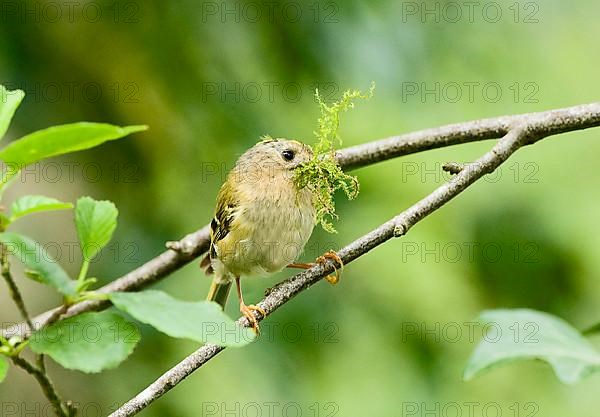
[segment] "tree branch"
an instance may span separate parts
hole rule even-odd
[[[449,125],[396,136],[339,150],[336,154],[337,160],[346,171],[405,155],[442,147],[502,137],[516,124],[523,123],[543,137],[560,133],[592,127],[600,125],[600,102],[556,110],[518,115],[505,116]],[[195,232],[188,235],[178,242],[180,250],[169,249],[140,267],[98,290],[101,294],[116,291],[138,291],[162,279],[198,257],[209,248],[209,229],[208,225]],[[109,306],[109,301],[83,301],[68,308],[61,317],[68,318],[84,312],[101,310]],[[20,323],[2,330],[2,337],[18,336],[24,339],[30,335],[26,324]],[[50,318],[56,315],[56,308],[31,319],[36,329],[46,326]]]
[[[488,129],[495,128],[495,132],[504,134],[493,148],[476,161],[466,165],[449,181],[439,187],[426,197],[387,222],[336,252],[345,264],[349,263],[390,239],[405,235],[411,227],[458,195],[469,186],[485,175],[492,172],[521,147],[533,143],[547,136],[571,130],[577,130],[600,125],[600,103],[556,111],[467,123],[468,128],[476,130],[475,135],[484,138],[491,134]],[[144,390],[113,413],[108,417],[126,417],[135,415],[178,384],[225,348],[212,344],[206,344],[164,374]],[[267,295],[258,305],[269,315],[298,294],[313,285],[325,276],[334,271],[333,261],[327,261],[282,282],[268,291]],[[372,149],[369,144],[347,149],[345,155],[348,165],[355,167],[399,155],[399,148],[392,144],[390,140],[384,140]],[[460,140],[464,142],[465,134],[454,135],[452,140],[446,132],[437,138],[446,144],[455,144],[447,141]],[[436,142],[423,137],[420,143],[426,143],[431,149]],[[245,326],[249,325],[248,320],[241,317],[237,322]],[[452,132],[460,131],[459,125],[453,125]],[[448,127],[430,131],[439,133]],[[257,320],[263,320],[259,313],[255,313]]]
[[[210,242],[209,227],[208,225],[199,230],[186,236],[178,242],[181,249],[177,251],[173,250],[168,250],[120,278],[96,290],[100,293],[108,293],[118,291],[138,291],[171,274],[206,252]],[[63,306],[45,312],[32,319],[33,324],[35,329],[40,329],[54,322],[59,318],[69,318],[85,312],[102,310],[110,306],[110,302],[99,300],[91,300],[78,303],[67,308]],[[18,336],[23,339],[27,338],[30,334],[28,327],[25,323],[19,323],[2,330],[2,336],[8,339],[13,336]]]
[[[524,122],[546,136],[598,126],[599,118],[600,103],[589,104],[548,111],[508,116],[504,116],[448,125],[392,137],[343,149],[337,152],[337,158],[340,165],[347,170],[354,169],[390,159],[410,154],[443,147],[491,139],[497,139],[507,134],[511,127]]]

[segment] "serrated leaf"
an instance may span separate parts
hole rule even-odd
[[[9,219],[11,222],[19,218],[27,215],[33,213],[45,211],[70,209],[74,206],[70,203],[62,202],[56,199],[39,195],[28,195],[20,198],[11,204],[11,213]]]
[[[119,139],[136,132],[147,130],[147,126],[132,126],[122,127],[99,123],[80,122],[78,123],[56,126],[31,133],[11,143],[0,151],[0,159],[15,169],[21,169],[28,165],[50,157],[87,149],[97,146],[107,141]]]
[[[154,327],[158,330],[172,337],[190,339],[201,343],[208,342],[223,346],[241,347],[253,341],[256,336],[252,330],[241,326],[225,314],[217,303],[207,301],[189,302],[178,300],[161,291],[147,290],[138,293],[118,292],[109,294],[109,298],[116,307],[128,313],[138,320]]]
[[[1,384],[4,380],[7,374],[9,365],[8,362],[5,357],[1,356],[0,357],[0,382]]]
[[[78,370],[88,373],[96,373],[108,369],[115,368],[131,354],[140,339],[140,333],[136,326],[126,320],[120,315],[112,311],[106,311],[99,313],[86,313],[54,323],[54,324],[35,333],[31,337],[29,345],[34,352],[48,355],[65,368]]]
[[[75,210],[75,218],[78,235],[84,259],[90,260],[110,241],[117,224],[118,210],[112,202],[108,201],[97,201],[89,197],[82,197],[77,202]]]
[[[10,91],[0,84],[0,139],[2,139],[7,131],[15,112],[24,98],[25,94],[23,91],[19,90]]]
[[[600,353],[574,328],[560,318],[544,313],[532,310],[523,309],[501,310],[484,311],[478,319],[493,331],[493,335],[488,335],[483,338],[470,358],[463,376],[468,380],[499,365],[519,360],[534,359],[541,360],[551,365],[556,375],[563,383],[572,384],[577,382],[590,373],[600,369]]]
[[[0,233],[0,242],[6,246],[9,253],[19,259],[32,273],[25,274],[30,278],[35,280],[43,284],[52,286],[65,296],[73,296],[77,294],[76,287],[76,282],[70,279],[68,275],[62,268],[45,250],[42,245],[27,237],[16,233],[8,232]]]

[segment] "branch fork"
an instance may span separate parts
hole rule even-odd
[[[440,208],[486,174],[490,174],[520,148],[552,135],[600,126],[600,102],[543,112],[493,118],[449,125],[388,138],[336,151],[337,162],[346,170],[362,167],[405,155],[442,147],[484,140],[498,139],[491,149],[474,162],[463,165],[450,163],[445,165],[445,170],[454,174],[450,180],[440,186],[427,196],[399,214],[336,252],[345,265],[392,238],[404,236],[415,224]],[[164,278],[207,251],[210,241],[208,225],[172,245],[168,250],[133,271],[100,289],[100,294],[116,291],[138,291]],[[206,344],[169,370],[136,396],[112,413],[109,417],[126,417],[135,415],[178,384],[225,348],[212,344]],[[280,283],[266,292],[264,299],[257,304],[269,315],[297,295],[310,287],[335,270],[334,261],[327,260]],[[66,318],[88,311],[99,310],[109,307],[110,302],[99,300],[81,302],[69,307],[61,317]],[[23,339],[29,336],[28,326],[16,325],[3,330],[1,334],[6,338],[17,335]],[[32,323],[39,327],[45,326],[56,313],[56,309],[32,318]],[[246,318],[240,318],[237,322],[246,327],[250,324]],[[262,315],[256,314],[257,321],[263,320]]]

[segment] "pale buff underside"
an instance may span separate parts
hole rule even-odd
[[[281,270],[287,265],[295,261],[301,253],[313,230],[315,223],[315,215],[309,190],[297,191],[290,179],[276,180],[272,177],[262,181],[254,181],[238,184],[237,191],[241,200],[246,203],[239,206],[227,236],[216,243],[217,258],[212,261],[216,278],[227,282],[236,276],[258,275],[265,276]]]

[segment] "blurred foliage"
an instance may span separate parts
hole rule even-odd
[[[58,3],[47,0],[2,2],[0,32],[0,83],[28,93],[8,134],[10,140],[47,126],[83,120],[123,125],[148,124],[151,130],[140,136],[35,166],[7,195],[7,202],[25,194],[46,194],[68,202],[83,194],[114,201],[120,210],[120,225],[113,241],[93,267],[102,282],[111,281],[162,251],[166,242],[204,225],[211,219],[216,192],[235,159],[264,133],[310,142],[319,113],[312,94],[318,86],[327,101],[335,100],[345,89],[377,83],[377,95],[344,121],[340,133],[346,146],[452,122],[598,101],[600,90],[597,80],[600,3],[588,0],[573,4],[551,0],[537,2],[536,22],[525,23],[525,3],[516,3],[521,13],[516,23],[511,1],[497,2],[503,14],[496,24],[482,17],[482,2],[469,23],[466,7],[460,20],[407,14],[407,4],[422,7],[425,3],[384,1],[292,2],[303,14],[296,22],[282,14],[284,4],[253,22],[250,14],[220,16],[223,8],[242,10],[243,2],[97,0],[103,16],[97,20],[82,18],[82,7],[76,7],[73,22],[65,15],[56,21],[7,11],[7,3],[32,8]],[[536,308],[558,314],[579,329],[597,322],[600,275],[597,178],[598,130],[589,130],[552,138],[518,152],[498,173],[480,182],[399,239],[388,243],[346,267],[341,282],[335,289],[323,282],[287,305],[263,325],[264,338],[246,348],[227,351],[144,412],[143,416],[196,416],[215,403],[219,412],[252,403],[300,404],[304,415],[311,415],[310,405],[337,404],[336,416],[393,415],[411,405],[434,407],[450,403],[498,403],[508,416],[514,403],[527,416],[526,404],[534,403],[542,416],[586,415],[599,406],[596,374],[573,389],[562,386],[546,367],[530,364],[504,368],[468,383],[461,382],[462,369],[480,334],[470,341],[467,325],[482,309],[510,307]],[[490,147],[488,142],[431,151],[360,169],[361,195],[352,202],[337,198],[336,236],[317,230],[302,258],[310,260],[329,248],[337,248],[392,217],[446,180],[440,164],[472,160]],[[106,411],[128,399],[198,346],[194,342],[176,341],[142,326],[143,340],[130,359],[116,370],[91,376],[50,366],[61,393],[80,402],[92,416],[96,405]],[[69,214],[58,212],[19,228],[41,242],[60,242],[62,264],[75,275],[81,259],[69,259],[68,244],[76,241]],[[194,262],[156,286],[181,299],[201,300],[210,283]],[[0,386],[0,404],[45,403],[36,385],[20,372],[11,370],[11,383]],[[31,311],[38,313],[58,304],[57,298],[20,279]],[[246,280],[247,301],[258,300],[265,289],[292,272],[264,279]],[[476,251],[468,257],[468,242],[505,248],[495,263]],[[0,291],[0,321],[17,321],[5,291]],[[535,245],[536,263],[525,263],[527,244]],[[450,2],[427,3],[441,11]],[[463,335],[451,334],[449,324],[457,325]],[[513,262],[514,245],[520,245],[518,262]],[[461,248],[460,257],[444,251]]]

